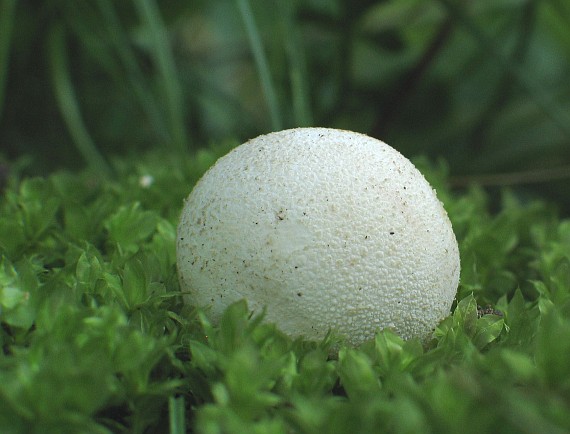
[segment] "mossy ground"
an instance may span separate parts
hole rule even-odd
[[[175,269],[175,229],[182,202],[201,173],[224,151],[204,151],[186,161],[152,153],[137,162],[122,159],[114,163],[117,179],[102,181],[88,173],[56,173],[47,178],[12,180],[0,199],[0,345],[0,433],[380,433],[566,433],[570,428],[570,223],[558,217],[554,207],[544,202],[523,200],[505,190],[499,207],[491,214],[488,195],[479,188],[453,193],[447,188],[445,170],[418,162],[448,209],[460,246],[462,261],[461,283],[452,315],[440,324],[429,344],[402,340],[388,330],[358,348],[347,347],[333,333],[322,342],[292,341],[273,326],[250,316],[244,302],[229,307],[219,326],[212,326],[201,312],[182,302]],[[340,348],[337,358],[328,356],[332,347]]]

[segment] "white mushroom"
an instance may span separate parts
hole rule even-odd
[[[330,328],[355,345],[373,337],[379,329],[390,328],[404,338],[427,338],[440,320],[448,315],[458,286],[460,263],[457,243],[447,214],[432,188],[411,162],[385,143],[362,134],[326,128],[298,128],[260,136],[238,147],[222,158],[202,177],[186,200],[178,229],[177,260],[181,287],[190,293],[186,301],[199,306],[208,306],[208,314],[215,323],[229,304],[245,298],[250,309],[257,313],[266,308],[266,319],[293,337],[302,335],[308,339],[322,339]]]

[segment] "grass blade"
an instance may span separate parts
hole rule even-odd
[[[438,0],[447,10],[450,16],[463,25],[468,32],[477,40],[481,48],[490,54],[512,78],[532,99],[557,126],[563,132],[567,138],[570,138],[570,118],[567,114],[559,105],[554,98],[548,96],[548,92],[545,92],[519,65],[512,62],[497,46],[493,41],[467,14],[464,9],[451,0]]]
[[[151,48],[151,54],[154,58],[154,62],[159,72],[160,79],[159,84],[162,89],[166,103],[166,107],[168,114],[169,126],[172,139],[172,145],[174,149],[183,152],[187,149],[188,139],[184,119],[184,112],[182,87],[178,78],[175,64],[168,38],[167,29],[161,18],[159,8],[154,0],[142,0],[133,2],[141,20],[146,26],[150,36]]]
[[[186,434],[185,413],[185,404],[184,397],[178,397],[180,398],[170,397],[169,400],[169,418],[170,434]]]
[[[291,83],[293,114],[295,122],[295,126],[310,126],[313,122],[313,118],[308,97],[309,93],[309,87],[307,77],[306,61],[302,45],[300,43],[298,34],[294,19],[294,2],[278,2],[281,12],[283,18],[285,50],[289,61],[289,72]]]
[[[16,0],[0,0],[0,117],[1,119],[4,103],[4,94],[6,86],[8,70],[12,31],[14,22]]]
[[[79,105],[70,76],[67,55],[67,50],[65,36],[65,31],[61,25],[54,25],[48,40],[48,50],[52,77],[55,94],[58,104],[64,120],[73,139],[75,145],[89,166],[97,172],[106,175],[111,175],[111,170],[107,163],[96,147],[83,121]]]
[[[283,124],[280,112],[274,84],[272,80],[266,56],[263,48],[263,44],[256,25],[250,5],[248,0],[235,0],[244,24],[249,41],[254,59],[260,78],[263,91],[270,113],[272,130],[282,130]]]
[[[157,135],[159,140],[165,142],[172,140],[164,119],[159,109],[159,105],[151,90],[145,85],[147,80],[138,63],[134,52],[131,46],[112,2],[108,0],[98,0],[97,4],[104,20],[107,24],[104,29],[108,31],[110,37],[110,41],[126,73],[126,78],[133,90],[135,96],[138,100],[141,107]]]

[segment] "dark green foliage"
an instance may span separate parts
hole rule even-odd
[[[191,161],[149,154],[136,164],[122,159],[113,163],[118,180],[102,182],[87,173],[76,175],[61,173],[12,183],[0,199],[0,403],[0,431],[8,433],[183,433],[380,433],[562,433],[570,431],[570,221],[559,219],[552,208],[541,202],[524,203],[507,190],[498,211],[490,212],[488,196],[478,188],[456,196],[447,189],[445,172],[420,163],[445,203],[458,236],[462,258],[462,280],[453,314],[439,324],[430,342],[406,341],[386,330],[358,348],[350,348],[332,333],[322,343],[290,339],[260,317],[251,317],[244,301],[228,307],[219,325],[211,324],[203,312],[183,304],[175,269],[175,228],[182,201],[198,178],[223,150],[203,152]]]
[[[9,167],[23,165],[28,172],[45,174],[56,168],[92,167],[103,176],[113,175],[112,155],[134,155],[152,147],[179,153],[230,137],[244,140],[277,129],[305,126],[322,126],[349,129],[378,137],[410,156],[424,154],[434,158],[443,156],[450,164],[454,184],[464,186],[473,180],[490,185],[525,184],[525,188],[559,202],[565,213],[570,212],[569,190],[570,90],[570,9],[566,0],[480,0],[472,3],[455,0],[333,0],[278,1],[240,0],[222,2],[141,0],[117,2],[102,0],[87,2],[47,0],[40,3],[0,0],[0,163],[7,158]]]

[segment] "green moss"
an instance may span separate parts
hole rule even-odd
[[[454,224],[462,255],[462,278],[453,314],[441,323],[428,344],[403,340],[386,330],[358,348],[348,348],[332,333],[322,343],[289,339],[272,325],[250,316],[245,302],[231,305],[218,326],[210,324],[203,313],[183,303],[175,269],[175,228],[182,201],[198,178],[223,150],[186,161],[150,154],[136,163],[126,160],[113,162],[119,178],[99,183],[88,174],[57,173],[45,179],[25,179],[7,189],[0,200],[0,431],[10,433],[88,432],[101,433],[183,432],[218,433],[341,433],[354,432],[435,433],[536,432],[561,433],[570,431],[570,221],[560,219],[549,203],[523,202],[506,190],[498,212],[490,212],[486,192],[475,188],[457,195],[446,189],[446,173],[424,164],[429,179],[436,185]],[[477,309],[490,303],[492,309]]]

